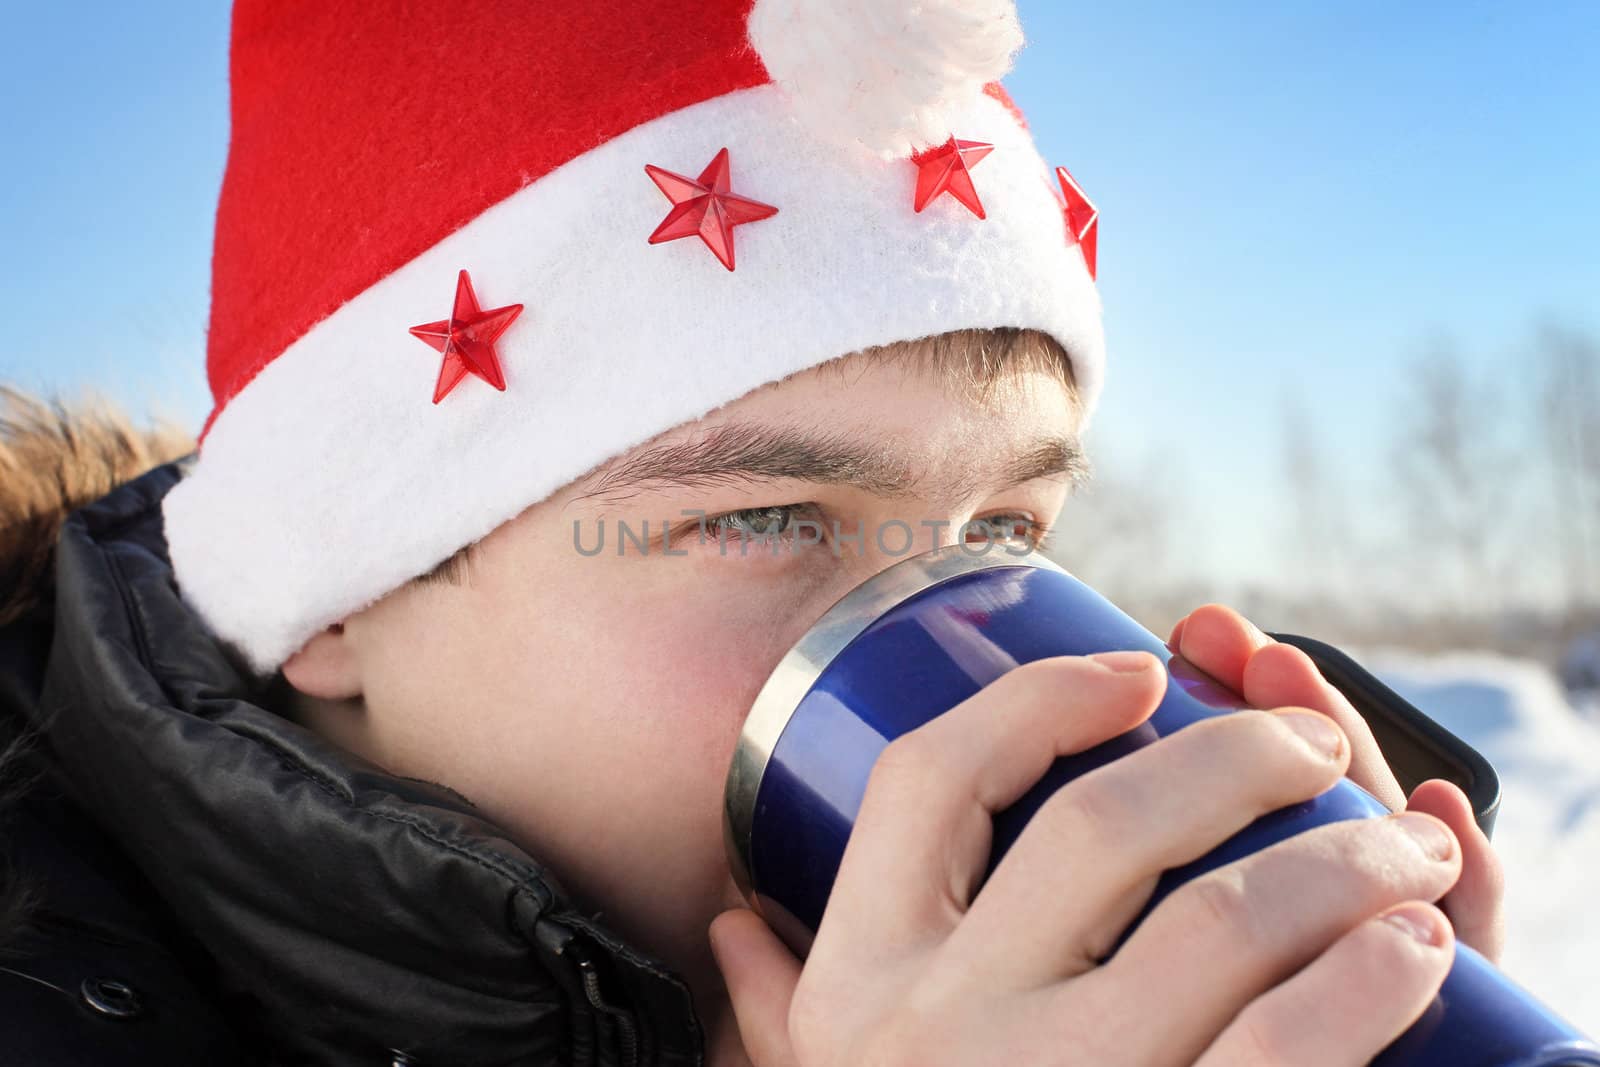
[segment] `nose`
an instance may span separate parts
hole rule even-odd
[[[858,531],[844,530],[834,550],[841,554],[837,571],[841,595],[882,571],[915,556],[967,540],[981,539],[985,528],[974,522],[973,508],[931,509],[919,512],[912,508],[876,509],[862,515]],[[999,551],[998,546],[989,546],[989,551]]]

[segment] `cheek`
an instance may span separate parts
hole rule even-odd
[[[724,574],[687,566],[618,566],[600,568],[560,567],[492,576],[506,593],[455,620],[440,652],[452,667],[435,678],[433,695],[449,703],[473,703],[451,747],[472,747],[458,765],[471,764],[483,785],[520,811],[547,811],[558,804],[574,823],[604,825],[607,835],[637,833],[653,839],[702,840],[704,851],[720,854],[721,793],[731,757],[750,703],[802,624],[798,616],[785,626],[775,605],[796,600]]]
[[[730,620],[681,622],[682,615],[648,614],[616,621],[603,647],[611,693],[610,710],[593,709],[614,718],[614,728],[634,731],[650,750],[678,761],[697,778],[711,773],[719,789],[747,710],[782,649],[773,650],[774,638]]]

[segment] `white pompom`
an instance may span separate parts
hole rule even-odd
[[[900,158],[952,137],[951,116],[970,104],[985,84],[1006,74],[1024,40],[1013,0],[756,0],[747,22],[748,39],[802,121],[823,136],[858,140],[883,159]]]

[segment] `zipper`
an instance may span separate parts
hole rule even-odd
[[[592,959],[575,939],[570,946],[577,963],[587,1000],[596,1011],[613,1020],[616,1028],[624,1067],[638,1067],[638,1039],[634,1020],[628,1012],[607,1002],[601,994],[599,973]]]

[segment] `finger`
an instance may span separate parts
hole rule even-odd
[[[720,914],[712,923],[708,932],[713,954],[726,985],[743,1046],[754,1067],[799,1067],[789,1040],[788,1013],[803,966],[757,913],[740,907]]]
[[[1266,708],[1292,705],[1312,708],[1334,717],[1349,738],[1353,749],[1349,777],[1394,811],[1404,809],[1405,796],[1366,722],[1337,688],[1329,684],[1303,649],[1274,640],[1231,607],[1211,603],[1193,611],[1182,628],[1179,654],[1206,674],[1239,693],[1250,706]]]
[[[1185,883],[1161,902],[1106,964],[1075,981],[1125,991],[1135,988],[1152,1003],[1162,1004],[1172,1024],[1161,1033],[1133,1034],[1129,1040],[1147,1043],[1134,1062],[1167,1062],[1176,1047],[1187,1064],[1252,1000],[1307,965],[1350,929],[1381,911],[1408,900],[1435,900],[1459,877],[1460,853],[1449,827],[1427,815],[1410,813],[1342,821],[1315,827]]]
[[[1162,872],[1197,859],[1262,815],[1319,795],[1339,781],[1348,759],[1348,748],[1333,722],[1321,714],[1286,709],[1282,712],[1247,711],[1205,719],[1078,777],[1054,793],[1036,813],[994,871],[944,948],[959,964],[951,968],[982,985],[1026,990],[1094,968],[1146,904]]]
[[[1182,632],[1184,628],[1187,617],[1178,620],[1175,625],[1167,642],[1167,647],[1175,653],[1179,652]]]
[[[1427,903],[1413,900],[1365,922],[1335,942],[1320,958],[1289,980],[1255,999],[1221,1034],[1194,1067],[1363,1067],[1411,1026],[1434,999],[1453,962],[1453,940],[1447,918]]]
[[[956,707],[890,742],[873,767],[811,955],[825,954],[836,944],[852,955],[872,954],[878,966],[888,945],[898,954],[946,937],[964,912],[987,863],[992,834],[992,815],[1011,805],[1038,780],[1058,756],[1085,750],[1134,728],[1153,712],[1166,688],[1166,673],[1157,657],[1144,651],[1096,657],[1059,656],[1033,661],[1014,668]]]
[[[1253,653],[1245,669],[1241,693],[1250,705],[1260,707],[1275,707],[1289,704],[1312,708],[1332,717],[1351,740],[1352,756],[1348,776],[1393,811],[1405,809],[1405,795],[1379,747],[1370,727],[1345,696],[1325,679],[1308,654],[1298,647],[1286,643],[1272,642]]]
[[[1181,631],[1176,634],[1179,639],[1178,653],[1215,680],[1242,695],[1244,670],[1249,660],[1256,651],[1273,642],[1270,638],[1235,610],[1224,605],[1212,603],[1198,608],[1185,619]]]
[[[1424,812],[1443,820],[1456,835],[1463,854],[1462,876],[1440,903],[1455,929],[1457,938],[1497,964],[1503,954],[1506,936],[1504,906],[1505,875],[1502,863],[1488,838],[1478,826],[1469,800],[1459,788],[1446,780],[1433,779],[1416,786],[1407,805],[1407,810]]]

